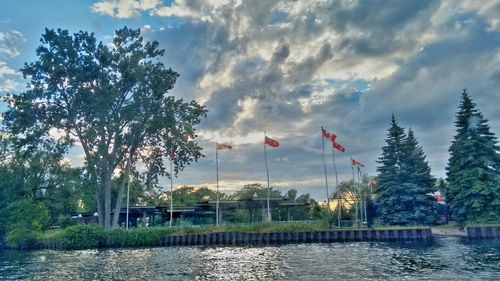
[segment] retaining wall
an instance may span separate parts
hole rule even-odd
[[[467,237],[473,239],[496,238],[500,238],[500,226],[487,226],[485,227],[466,227],[465,230],[467,234]]]
[[[409,240],[428,240],[432,239],[431,228],[427,229],[402,229],[380,230],[368,230],[370,229],[358,230],[324,231],[290,232],[274,232],[264,233],[242,232],[227,232],[203,234],[171,235],[166,237],[164,241],[164,246],[203,245],[254,245],[300,243],[342,242],[355,241],[386,241]]]

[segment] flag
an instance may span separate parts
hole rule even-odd
[[[337,136],[335,134],[331,133],[330,133],[323,128],[321,126],[322,132],[322,136],[325,138],[329,139],[330,141],[335,142]]]
[[[334,148],[342,152],[345,152],[345,148],[339,144],[335,142],[334,141],[332,145],[333,147]]]
[[[172,161],[176,160],[176,155],[175,150],[176,149],[172,150],[170,156],[171,160],[174,160]]]
[[[330,139],[331,136],[329,132],[327,132],[322,126],[321,128],[322,132],[322,136],[325,138]]]
[[[336,143],[335,142],[337,136],[335,134],[331,133],[330,139],[332,143]]]
[[[361,163],[352,158],[351,157],[352,165],[352,166],[356,166],[356,165],[361,167],[365,167],[364,164]]]
[[[216,143],[216,148],[217,150],[228,149],[232,149],[233,147],[233,146],[228,144],[224,144]]]
[[[266,136],[265,137],[265,144],[266,144],[272,147],[279,147],[279,142]]]

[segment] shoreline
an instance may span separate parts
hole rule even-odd
[[[224,229],[218,228],[199,230],[191,228],[173,230],[166,228],[148,228],[104,230],[95,225],[84,225],[73,228],[70,232],[53,232],[50,239],[41,239],[29,247],[10,247],[4,244],[2,248],[7,249],[33,250],[44,249],[67,250],[90,249],[149,247],[191,246],[245,245],[276,245],[300,243],[367,242],[430,241],[434,238],[451,237],[457,237],[465,239],[500,239],[500,226],[476,226],[466,227],[462,230],[458,228],[405,227],[387,227],[368,229],[303,229],[299,228],[282,230],[265,228],[259,229]]]

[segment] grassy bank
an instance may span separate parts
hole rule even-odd
[[[29,249],[51,248],[56,249],[80,249],[103,248],[132,247],[149,247],[162,246],[166,236],[171,235],[202,234],[225,232],[287,232],[310,231],[323,231],[331,229],[326,224],[320,223],[315,224],[299,222],[282,224],[273,223],[257,224],[229,224],[218,227],[210,226],[160,227],[126,229],[122,228],[107,230],[102,229],[99,225],[77,225],[68,227],[64,229],[51,230],[36,234],[33,239],[29,240],[20,239],[15,241],[10,241],[9,246],[14,248]],[[425,228],[430,228],[427,226],[381,226],[373,228],[379,230]]]
[[[161,246],[166,235],[181,235],[198,233],[199,234],[221,232],[283,232],[306,231],[319,231],[329,229],[326,224],[295,223],[279,224],[270,224],[233,225],[229,224],[218,227],[212,226],[192,227],[166,227],[134,228],[130,229],[118,228],[109,230],[105,230],[97,225],[76,225],[64,229],[47,231],[37,234],[35,239],[28,244],[20,244],[10,243],[11,247],[24,249],[43,248],[68,249],[81,249],[115,247],[130,247]]]

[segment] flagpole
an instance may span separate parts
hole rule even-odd
[[[172,227],[173,215],[173,164],[172,153],[170,156],[170,194],[170,219],[169,226]]]
[[[126,229],[128,229],[129,225],[129,201],[130,189],[130,185],[129,178],[127,178],[127,198],[126,215]],[[128,173],[127,176],[128,177],[129,177]]]
[[[366,214],[366,198],[363,198],[363,194],[361,188],[360,191],[360,200],[361,198],[360,205],[361,222],[367,221]],[[362,182],[362,174],[360,166],[358,164],[357,168],[358,172],[358,180],[361,184]]]
[[[322,143],[322,158],[323,162],[325,179],[326,192],[327,198],[326,196],[327,201],[328,215],[328,225],[331,213],[329,197],[329,192],[327,174],[326,164],[325,153],[325,146],[323,132],[323,127],[321,127],[322,131],[321,137]]]
[[[218,155],[217,142],[216,144],[216,225],[218,228],[219,222],[219,182],[218,165]]]
[[[269,172],[267,160],[267,149],[265,139],[266,141],[267,134],[266,136],[266,131],[264,131],[265,138],[264,141],[264,147],[265,165],[267,177],[267,218],[268,222],[272,221],[271,220],[270,205],[270,187]]]
[[[338,191],[338,174],[335,160],[334,151],[335,149],[332,145],[332,154],[333,166],[335,174],[336,184],[336,191]],[[338,198],[338,214],[337,218],[338,222],[338,226],[340,229],[341,212],[340,199]],[[337,196],[340,196],[338,193]]]
[[[130,188],[130,169],[131,163],[130,156],[127,162],[127,196],[126,215],[126,229],[130,228],[129,227],[129,206]],[[116,213],[116,210],[115,211]]]
[[[353,160],[351,156],[351,166],[353,181],[353,189],[355,193],[356,191],[355,184],[354,167],[352,163],[353,163]],[[358,220],[358,201],[356,197],[355,199],[355,215],[356,223]]]
[[[359,190],[359,196],[360,200],[359,201],[359,205],[360,219],[363,224],[364,219],[363,208],[363,201],[362,186],[361,187],[362,181],[360,175],[361,173],[359,165],[357,165],[357,169],[358,181],[360,183]]]

